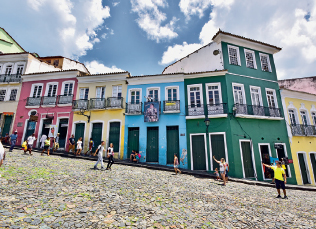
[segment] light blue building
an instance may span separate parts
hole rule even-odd
[[[184,74],[166,74],[162,75],[135,76],[127,78],[128,86],[126,100],[124,146],[124,159],[129,158],[133,149],[141,153],[141,162],[156,163],[162,165],[173,165],[174,154],[177,154],[180,162],[180,168],[187,168],[187,145],[186,138],[185,100],[184,79]]]

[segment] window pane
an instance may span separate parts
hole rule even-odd
[[[6,90],[0,90],[0,101],[4,101],[6,93]]]
[[[253,53],[251,52],[246,52],[246,65],[249,69],[250,68],[254,69],[254,60]]]
[[[229,48],[229,52],[230,64],[234,65],[238,65],[237,49],[230,47]]]
[[[15,101],[16,100],[17,90],[18,89],[12,89],[10,95],[10,101]]]

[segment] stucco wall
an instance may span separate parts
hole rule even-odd
[[[316,94],[316,77],[308,77],[304,78],[300,78],[283,80],[279,80],[279,83],[280,87],[281,87],[292,90],[310,93],[312,94]]]

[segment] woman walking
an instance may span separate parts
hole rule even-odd
[[[223,186],[226,186],[226,177],[225,179],[226,171],[226,166],[225,159],[223,158],[221,158],[221,161],[216,160],[215,156],[213,156],[213,158],[215,161],[216,162],[219,164],[220,170],[220,175],[223,180],[224,184],[223,182]]]
[[[179,167],[179,162],[178,158],[176,154],[174,154],[174,169],[177,176],[178,171],[181,175],[181,171],[177,168]]]
[[[109,145],[107,152],[108,162],[107,169],[105,170],[111,170],[111,167],[113,163],[114,165],[114,160],[113,156],[114,158],[114,152],[113,145],[114,144],[110,143],[110,147]]]
[[[50,138],[46,138],[44,142],[44,147],[42,152],[41,155],[42,156],[46,149],[47,152],[48,157],[49,156],[50,150]]]
[[[82,150],[82,137],[80,137],[77,142],[77,150],[75,156],[80,155],[80,154]]]

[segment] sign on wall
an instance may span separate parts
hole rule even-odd
[[[56,125],[50,125],[49,128],[49,132],[48,137],[54,137],[54,139],[57,135],[58,130],[58,126]]]
[[[144,118],[144,122],[155,122],[159,121],[159,107],[160,103],[158,102],[148,102],[144,104],[144,112],[145,110]]]

